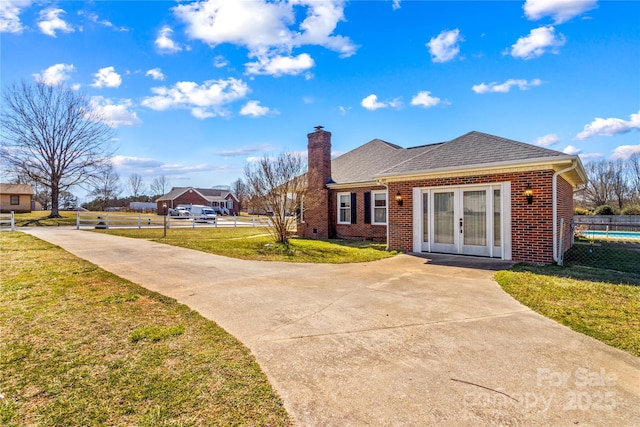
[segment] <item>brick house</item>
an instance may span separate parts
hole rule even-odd
[[[568,228],[573,218],[573,190],[587,181],[586,174],[579,158],[556,151],[478,132],[471,132],[449,141],[405,149],[381,140],[375,139],[331,161],[331,134],[320,127],[308,135],[308,199],[298,220],[298,233],[308,238],[372,239],[386,241],[389,249],[405,252],[437,252],[492,257],[509,260],[548,264],[557,261],[560,248],[568,249],[571,244],[570,232],[565,232],[561,246],[559,240],[561,222]]]
[[[32,186],[27,184],[12,184],[0,183],[0,212],[7,213],[13,211],[17,213],[27,213],[33,211],[32,200],[34,193]]]
[[[238,215],[240,208],[239,202],[235,195],[228,190],[210,189],[206,189],[190,187],[174,187],[170,192],[156,200],[158,214],[164,215],[163,203],[167,203],[167,208],[174,208],[180,205],[203,205],[221,209],[228,215]]]

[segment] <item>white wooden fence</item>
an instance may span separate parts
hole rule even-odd
[[[15,222],[14,211],[9,212],[11,213],[0,213],[0,229],[9,229],[12,231],[16,230],[15,229]]]
[[[255,227],[266,226],[269,220],[263,217],[254,216],[250,218],[244,217],[240,218],[236,217],[223,217],[219,216],[214,219],[203,219],[196,216],[183,216],[177,217],[152,214],[134,214],[130,215],[88,212],[77,212],[76,229],[87,228],[105,229],[116,228],[164,228],[166,224],[166,229],[206,227]]]

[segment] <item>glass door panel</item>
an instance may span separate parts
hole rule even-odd
[[[462,191],[462,198],[461,203],[463,223],[463,238],[461,252],[465,254],[490,256],[490,249],[488,239],[488,229],[487,188]]]
[[[436,243],[453,244],[455,236],[454,225],[454,192],[448,192],[444,193],[434,193],[434,242]]]

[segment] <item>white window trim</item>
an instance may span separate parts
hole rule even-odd
[[[374,225],[387,225],[388,221],[388,213],[389,209],[388,192],[385,190],[376,190],[371,192],[371,223]],[[385,194],[385,222],[376,222],[375,219],[375,208],[376,210],[375,201],[375,194]]]
[[[349,192],[340,192],[342,193],[337,193],[337,224],[351,224],[351,208],[352,210],[351,201],[351,193]],[[347,196],[347,197],[349,201],[349,214],[348,216],[349,220],[347,221],[340,221],[341,214],[340,197],[343,196]]]

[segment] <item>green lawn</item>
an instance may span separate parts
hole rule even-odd
[[[274,261],[320,263],[349,263],[373,261],[393,256],[397,253],[385,251],[386,244],[367,241],[337,240],[313,240],[293,238],[288,246],[274,243],[273,239],[269,236],[267,229],[256,227],[242,227],[234,228],[218,227],[220,228],[172,229],[167,230],[167,237],[163,237],[163,229],[112,229],[95,231],[122,236],[147,239],[167,244],[235,258],[265,261]]]
[[[23,213],[15,214],[15,224],[17,227],[30,226],[65,226],[76,225],[76,211],[60,211],[61,218],[48,218],[50,211],[34,211],[29,213]]]
[[[115,276],[54,246],[22,233],[2,232],[0,236],[1,259],[0,268],[0,426],[92,426],[105,425],[168,426],[291,425],[288,415],[247,348],[215,324],[173,300],[147,290]]]
[[[590,253],[588,247],[576,246],[567,254],[565,267],[519,264],[507,271],[499,271],[495,277],[504,290],[525,305],[537,312],[577,331],[593,337],[610,345],[640,357],[640,264],[640,253],[635,245],[602,244]]]

